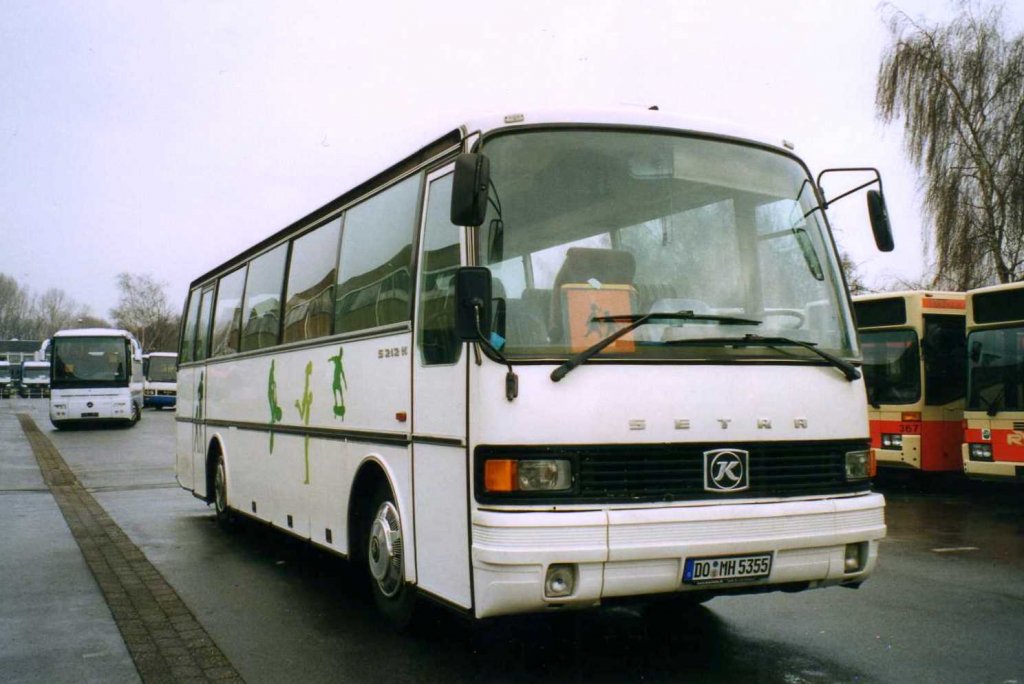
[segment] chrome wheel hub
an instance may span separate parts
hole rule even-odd
[[[386,501],[381,504],[374,517],[370,530],[368,546],[368,563],[370,571],[382,594],[387,597],[395,596],[403,584],[403,543],[398,512],[393,503]]]
[[[226,482],[223,463],[219,461],[215,474],[215,507],[218,512],[223,512],[226,508]]]

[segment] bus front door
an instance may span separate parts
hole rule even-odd
[[[467,356],[469,347],[456,338],[454,331],[454,273],[464,261],[460,229],[450,222],[452,175],[450,166],[429,175],[422,221],[415,326],[415,346],[413,366],[413,444],[417,583],[421,589],[462,607],[471,608],[466,429]]]

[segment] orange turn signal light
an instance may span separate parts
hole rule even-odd
[[[518,461],[514,459],[488,459],[484,465],[484,489],[489,492],[515,492],[518,475]]]
[[[921,412],[903,412],[901,416],[901,422],[921,422]]]

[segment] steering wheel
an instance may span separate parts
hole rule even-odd
[[[795,309],[766,309],[763,313],[764,318],[773,317],[787,317],[795,319],[795,323],[787,326],[780,326],[786,329],[796,329],[802,327],[806,320],[806,316],[802,311]]]

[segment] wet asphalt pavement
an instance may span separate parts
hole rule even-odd
[[[346,563],[255,523],[243,523],[226,532],[214,523],[211,509],[175,485],[173,470],[173,413],[148,410],[136,428],[59,432],[50,429],[44,400],[0,400],[0,420],[8,427],[16,412],[29,413],[84,486],[168,582],[238,673],[248,682],[374,681],[629,682],[1024,682],[1024,488],[887,478],[878,486],[886,495],[888,532],[875,575],[859,590],[836,588],[789,594],[720,598],[685,614],[623,606],[576,614],[516,617],[476,624],[443,609],[426,605],[415,633],[394,635],[376,618],[370,598]],[[45,670],[52,653],[44,643],[24,643],[31,633],[23,613],[0,607],[0,646],[18,647],[18,680],[33,681],[77,672],[75,679],[131,681],[137,676],[123,652],[110,647],[110,670]],[[22,461],[16,467],[0,459],[0,494],[18,491],[0,503],[48,495]],[[10,568],[16,554],[38,563],[38,549],[17,534],[0,537],[0,563]],[[65,619],[64,598],[41,606],[33,619],[57,624]],[[10,428],[0,433],[0,454],[13,453],[19,434]],[[94,627],[108,642],[118,634],[111,622]],[[38,678],[30,671],[33,647],[38,651]],[[60,657],[85,657],[66,648]],[[0,669],[7,662],[0,647]],[[20,489],[9,482],[30,482]]]

